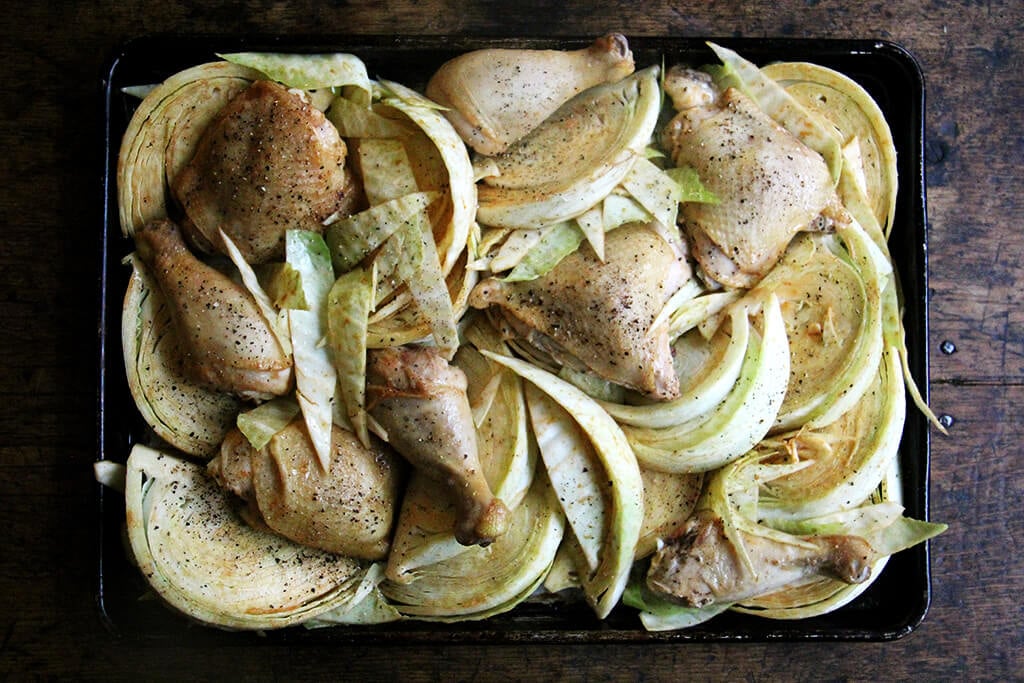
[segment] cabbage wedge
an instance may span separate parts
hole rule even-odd
[[[803,424],[826,425],[856,404],[876,375],[883,345],[881,306],[882,279],[874,260],[853,258],[833,236],[803,233],[794,240],[781,260],[752,291],[752,297],[774,292],[782,304],[791,359],[788,388],[774,426],[777,431],[793,429]]]
[[[403,616],[389,604],[378,586],[384,578],[384,569],[382,564],[374,563],[369,568],[351,600],[304,622],[303,626],[307,628],[319,628],[342,624],[353,625],[377,624],[388,623],[401,620]]]
[[[394,585],[406,585],[414,582],[426,575],[437,565],[450,560],[468,551],[470,547],[459,543],[454,534],[453,530],[457,524],[457,511],[454,501],[438,482],[414,470],[405,488],[385,571],[387,579]]]
[[[768,433],[783,401],[789,378],[790,352],[779,302],[773,293],[761,304],[762,331],[751,330],[739,377],[725,398],[709,411],[687,421],[660,428],[624,426],[624,430],[638,460],[646,467],[668,472],[702,472],[718,468],[746,453]],[[737,304],[742,310],[748,311],[747,304]]]
[[[218,55],[228,62],[259,71],[265,78],[277,81],[291,88],[306,90],[314,90],[354,86],[368,93],[371,89],[371,82],[367,74],[365,64],[355,55],[344,53],[301,54],[262,52],[239,52]]]
[[[481,619],[510,610],[532,594],[542,581],[555,556],[564,531],[564,520],[545,477],[537,477],[523,501],[511,513],[509,528],[487,547],[473,546],[455,556],[420,568],[418,577],[410,583],[382,582],[381,589],[396,610],[405,617],[423,620],[450,622]]]
[[[811,461],[812,465],[765,484],[759,504],[761,517],[769,522],[797,517],[812,517],[857,506],[867,500],[885,478],[891,463],[895,462],[906,415],[906,399],[898,352],[892,347],[886,349],[876,379],[855,406],[829,425],[815,429],[807,427],[771,438],[760,444],[756,451],[765,454],[773,446],[780,455],[802,462]]]
[[[599,561],[595,570],[580,572],[580,578],[586,597],[599,618],[605,618],[618,602],[627,581],[643,518],[643,484],[636,459],[621,429],[599,404],[570,383],[525,361],[488,352],[483,352],[491,359],[510,368],[545,394],[562,408],[590,441],[596,458],[582,460],[578,451],[567,455],[577,474],[576,481],[586,481],[582,469],[597,464],[602,468],[602,498],[600,511],[607,521],[602,522],[603,534],[598,551]],[[577,506],[573,514],[586,521],[588,511]],[[571,485],[574,477],[557,477],[564,484]]]
[[[293,352],[296,387],[295,394],[318,458],[324,470],[329,471],[331,454],[331,433],[334,416],[333,403],[338,384],[337,372],[330,349],[321,342],[328,333],[329,327],[327,304],[335,279],[328,248],[321,235],[309,231],[289,230],[286,234],[286,262],[299,275],[303,297],[309,309],[287,309],[289,335]]]
[[[135,560],[152,588],[168,603],[192,619],[227,629],[275,629],[299,623],[353,600],[367,569],[358,561],[297,545],[281,537],[251,528],[235,513],[229,495],[207,476],[202,466],[137,444],[128,458],[126,474],[126,506],[128,537]]]
[[[528,384],[527,396],[532,424],[543,463],[585,564],[577,572],[582,575],[594,572],[598,567],[607,524],[606,517],[609,513],[608,499],[602,488],[604,473],[587,435],[580,430],[568,412],[533,386]]]
[[[663,539],[674,536],[693,511],[701,494],[705,477],[705,473],[669,473],[642,467],[640,471],[644,487],[644,515],[640,535],[635,552],[635,559],[642,559],[654,552]]]
[[[369,447],[370,442],[365,398],[366,346],[367,324],[374,297],[375,272],[372,266],[368,269],[358,268],[343,274],[336,279],[327,296],[326,307],[326,336],[337,378],[337,399],[335,410],[343,413],[344,419],[335,421],[348,423],[363,445]]]

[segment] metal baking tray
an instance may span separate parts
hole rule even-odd
[[[130,269],[121,261],[133,249],[119,227],[116,194],[117,157],[120,141],[137,100],[122,93],[122,87],[159,82],[180,69],[217,58],[215,53],[248,50],[296,52],[348,51],[363,58],[372,77],[388,78],[419,89],[440,63],[467,50],[491,46],[573,48],[589,44],[594,38],[532,38],[352,36],[203,36],[155,35],[129,41],[109,60],[102,76],[104,158],[98,306],[98,458],[124,462],[131,446],[147,429],[132,402],[125,377],[120,344],[120,311]],[[523,604],[511,612],[485,621],[444,625],[416,622],[310,630],[295,627],[258,636],[276,642],[328,643],[475,642],[612,642],[891,641],[910,633],[925,616],[930,602],[929,546],[923,544],[894,555],[876,582],[853,602],[830,614],[798,621],[777,621],[728,612],[691,629],[664,633],[646,633],[632,608],[620,606],[603,622],[584,604]],[[890,242],[905,299],[905,322],[912,374],[927,397],[928,357],[926,212],[923,158],[924,79],[914,56],[894,43],[870,40],[739,39],[710,37],[758,64],[774,61],[813,61],[853,77],[877,100],[891,127],[897,149],[900,184],[895,225]],[[222,631],[193,623],[148,596],[148,585],[127,558],[123,542],[124,498],[98,485],[98,537],[96,598],[102,621],[118,637],[149,642],[252,642],[257,635]],[[908,516],[927,520],[929,440],[928,422],[911,404],[900,448],[904,504]],[[697,65],[716,62],[704,39],[627,36],[638,66],[681,62]]]

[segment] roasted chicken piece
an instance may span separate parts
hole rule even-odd
[[[369,450],[351,433],[334,425],[332,432],[332,457],[329,471],[324,471],[312,446],[303,419],[299,416],[274,436],[264,448],[256,450],[238,429],[228,433],[218,456],[208,464],[208,471],[222,485],[247,503],[241,514],[251,526],[265,527],[298,543],[355,558],[377,560],[388,556],[405,464],[379,439],[374,439]]]
[[[346,169],[347,148],[334,125],[300,95],[274,82],[258,80],[230,101],[202,134],[193,157],[172,182],[172,193],[184,211],[183,229],[191,242],[204,252],[225,251],[220,236],[221,229],[235,243],[248,263],[256,264],[283,257],[285,231],[292,228],[322,232],[324,220],[336,212],[346,213],[359,196],[353,174]]]
[[[666,74],[665,88],[678,112],[662,133],[676,165],[694,167],[705,186],[719,199],[719,203],[684,203],[680,215],[697,261],[709,278],[726,285],[745,288],[755,284],[778,260],[794,235],[801,230],[824,228],[845,217],[824,159],[764,113],[751,99],[733,87],[718,93],[707,74],[676,66]]]
[[[647,577],[648,588],[688,607],[702,607],[715,603],[734,603],[800,583],[817,576],[825,576],[851,583],[861,583],[869,578],[875,553],[866,540],[858,536],[842,535],[799,537],[814,547],[808,548],[740,531],[740,536],[756,573],[751,573],[742,560],[736,548],[725,532],[723,519],[707,510],[702,510],[691,518],[676,537],[668,541],[653,555]]]
[[[389,443],[418,470],[443,484],[456,502],[458,517],[455,532],[456,539],[463,545],[487,545],[506,530],[509,512],[504,503],[494,496],[484,476],[479,459],[475,426],[466,392],[467,384],[465,373],[451,364],[434,348],[397,347],[369,351],[366,378],[366,398],[370,413],[386,431]]]
[[[572,51],[529,49],[484,49],[463,54],[443,64],[427,83],[426,96],[447,107],[446,116],[466,143],[477,152],[488,156],[500,153],[543,121],[561,105],[583,90],[601,83],[618,81],[634,71],[634,61],[625,37],[613,32],[598,39],[589,47]]]
[[[198,259],[188,248],[177,225],[168,220],[158,220],[144,226],[135,233],[136,253],[150,271],[171,310],[171,316],[180,339],[183,367],[192,379],[214,390],[238,395],[244,398],[263,398],[288,393],[292,383],[292,361],[247,290],[224,273]]]
[[[591,372],[611,382],[637,390],[654,399],[669,400],[679,395],[679,382],[674,369],[667,326],[650,327],[668,299],[691,275],[689,264],[665,239],[644,224],[632,224],[615,229],[606,235],[605,258],[602,262],[587,243],[565,258],[549,272],[531,281],[506,282],[494,277],[479,283],[471,294],[470,305],[487,309],[506,334],[519,337],[561,365]]]

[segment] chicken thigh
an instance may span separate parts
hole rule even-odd
[[[263,398],[288,393],[292,380],[292,361],[247,290],[222,272],[199,260],[188,248],[177,225],[167,220],[158,220],[146,225],[135,233],[136,253],[149,269],[168,305],[182,346],[183,366],[190,377],[211,389],[250,398]]]
[[[494,277],[479,283],[470,296],[470,304],[477,308],[491,308],[491,313],[509,333],[518,336],[562,365],[589,371],[611,382],[628,387],[660,401],[677,397],[680,385],[673,366],[667,326],[650,327],[668,299],[691,276],[689,265],[664,238],[643,224],[632,224],[607,233],[604,262],[599,259],[588,244],[580,247],[547,273],[531,281],[506,282]]]
[[[601,83],[618,81],[634,71],[634,62],[625,37],[620,34],[609,34],[598,39],[589,47],[573,51],[516,49],[484,49],[463,54],[443,64],[427,83],[426,96],[449,109],[444,113],[465,142],[476,151],[487,156],[500,153],[543,121],[561,105],[583,90]]]
[[[718,203],[684,203],[680,215],[691,242],[696,260],[713,280],[734,287],[752,287],[778,260],[797,231],[825,227],[843,215],[825,160],[765,114],[751,99],[733,87],[719,93],[705,74],[675,66],[666,75],[665,88],[678,112],[662,135],[676,165],[694,167],[705,186],[719,199]]]
[[[463,545],[487,545],[506,530],[509,512],[504,503],[493,495],[480,464],[476,438],[476,430],[466,391],[467,381],[464,371],[449,364],[435,348],[398,347],[373,350],[369,353],[366,376],[366,397],[370,413],[386,431],[389,443],[418,470],[443,484],[455,499],[458,515],[455,537]]]
[[[247,262],[257,264],[283,256],[285,231],[292,228],[322,232],[324,220],[337,211],[344,213],[358,194],[352,175],[346,168],[347,148],[336,129],[322,113],[298,94],[275,82],[257,81],[230,101],[203,133],[193,158],[173,180],[172,193],[184,210],[183,228],[191,242],[204,251],[224,251],[219,235],[221,229],[236,244]]]
[[[217,457],[208,466],[209,473],[223,486],[247,503],[242,515],[251,526],[267,528],[298,543],[355,558],[378,560],[388,555],[402,477],[402,462],[381,441],[374,439],[371,448],[365,448],[352,433],[335,426],[332,431],[332,455],[330,469],[325,472],[319,462],[301,417],[297,417],[262,449],[256,450],[237,429],[228,434]]]

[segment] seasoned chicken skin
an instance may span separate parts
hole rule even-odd
[[[247,262],[255,264],[283,257],[284,234],[289,228],[322,232],[324,220],[337,211],[345,213],[357,194],[352,174],[345,167],[347,149],[336,128],[300,95],[274,82],[256,81],[229,102],[202,134],[193,158],[173,180],[171,191],[185,213],[183,227],[190,241],[204,251],[224,251],[219,234],[222,229],[239,249]]]
[[[466,392],[467,380],[463,371],[452,365],[434,348],[399,347],[371,350],[368,356],[366,379],[366,397],[370,413],[386,431],[389,443],[418,470],[443,484],[455,500],[458,514],[455,537],[463,545],[487,545],[506,530],[509,512],[504,503],[494,496],[484,476],[479,459],[475,426]]]
[[[298,543],[355,558],[377,560],[385,558],[389,551],[401,484],[404,463],[379,440],[374,439],[370,449],[365,448],[353,434],[334,425],[332,432],[332,453],[330,469],[325,472],[321,466],[301,416],[275,435],[264,448],[256,450],[237,429],[229,433],[223,442],[219,456],[210,462],[208,470],[219,483],[248,503],[242,514],[249,524],[258,528],[267,528]]]
[[[583,90],[602,83],[618,81],[634,71],[634,62],[626,38],[614,32],[600,38],[587,48],[572,51],[517,49],[485,49],[465,53],[443,64],[428,82],[425,93],[430,99],[449,108],[445,114],[465,142],[476,151],[487,156],[500,153],[543,121],[561,105]]]
[[[702,607],[715,603],[733,603],[772,592],[817,576],[836,578],[848,583],[861,583],[869,578],[875,553],[866,540],[857,536],[841,535],[800,537],[804,541],[811,543],[814,548],[807,548],[743,532],[739,532],[756,572],[756,577],[743,564],[735,547],[725,533],[723,518],[703,509],[690,519],[677,537],[668,541],[653,555],[647,577],[648,588],[688,607]]]
[[[680,385],[673,366],[667,326],[650,327],[668,299],[691,276],[689,265],[660,235],[643,224],[632,224],[607,233],[603,263],[588,244],[582,246],[541,277],[528,281],[508,283],[494,277],[479,283],[469,297],[471,306],[491,309],[492,316],[514,336],[518,336],[562,365],[591,371],[602,378],[636,390],[654,399],[667,400],[677,397]]]
[[[676,165],[694,167],[705,186],[720,199],[719,203],[685,203],[680,215],[691,242],[694,256],[706,273],[717,282],[736,287],[751,287],[776,263],[794,235],[801,230],[822,228],[843,215],[825,160],[765,114],[751,99],[732,87],[718,94],[705,74],[674,66],[666,75],[665,88],[678,112],[662,134]]]
[[[248,291],[223,273],[198,259],[188,248],[177,225],[167,220],[157,220],[146,225],[135,233],[136,252],[152,274],[171,311],[173,321],[180,340],[184,368],[190,377],[213,390],[235,394],[245,398],[263,398],[288,393],[292,383],[292,362]]]

